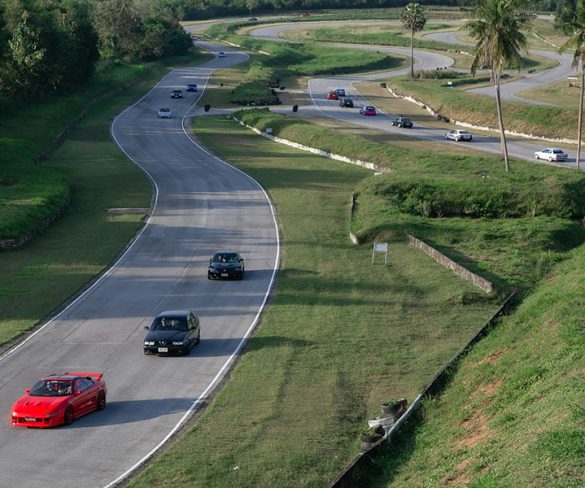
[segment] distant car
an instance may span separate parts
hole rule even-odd
[[[153,321],[151,325],[144,328],[149,330],[144,340],[144,354],[188,354],[192,347],[200,343],[200,323],[198,318],[192,311],[184,310],[177,310],[175,311],[166,311],[159,314]]]
[[[391,121],[392,126],[396,126],[402,128],[413,128],[413,122],[407,117],[400,116],[395,118]]]
[[[171,117],[171,110],[168,108],[160,108],[158,112],[158,118],[166,118],[170,119]]]
[[[103,410],[106,406],[107,387],[102,378],[104,373],[96,372],[67,372],[62,374],[53,374],[38,381],[29,389],[25,389],[25,395],[14,403],[11,413],[11,425],[19,427],[34,427],[43,428],[52,427],[63,424],[71,424],[75,419],[95,410]]]
[[[377,114],[376,108],[373,106],[364,106],[362,107],[361,107],[359,112],[361,115],[368,116],[376,116]]]
[[[342,88],[338,88],[334,90],[336,94],[340,97],[345,97],[346,95],[346,93],[344,89]]]
[[[452,130],[445,134],[444,135],[445,139],[457,141],[472,141],[472,134],[465,130]]]
[[[237,252],[230,251],[216,252],[209,261],[208,274],[208,279],[222,278],[227,279],[243,279],[245,271],[244,260]]]
[[[340,108],[341,107],[353,108],[354,106],[353,100],[350,98],[342,98],[344,99],[340,99],[339,104]]]
[[[252,17],[248,19],[248,21],[253,22],[257,21],[259,20],[255,17]]]
[[[326,95],[327,100],[337,100],[339,99],[339,95],[334,91],[328,91]]]
[[[218,57],[220,58],[224,58],[225,56],[225,52],[221,51],[218,53]]]
[[[311,14],[307,12],[304,12],[299,15],[300,19],[301,18],[309,17]]]
[[[555,161],[566,161],[568,158],[568,154],[563,151],[562,149],[558,148],[544,148],[543,150],[535,152],[534,155],[537,160],[541,159],[546,160],[550,162]]]
[[[187,83],[187,92],[197,92],[197,85],[193,83],[189,83],[188,85]]]
[[[183,98],[183,94],[182,90],[176,89],[171,91],[171,98],[175,98],[173,99],[179,98]]]

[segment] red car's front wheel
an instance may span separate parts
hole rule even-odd
[[[104,410],[106,406],[106,395],[104,391],[100,391],[98,395],[96,409],[99,411]]]
[[[69,425],[73,423],[74,419],[74,411],[72,406],[68,406],[64,414],[64,423],[65,425]]]

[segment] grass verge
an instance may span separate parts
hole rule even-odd
[[[389,267],[380,259],[372,266],[370,246],[352,246],[347,236],[349,197],[354,187],[370,174],[364,169],[310,155],[263,139],[226,118],[204,117],[196,120],[195,132],[205,145],[261,182],[276,205],[284,243],[284,258],[275,297],[230,379],[195,425],[130,483],[131,488],[168,483],[177,486],[326,486],[359,450],[358,432],[379,413],[382,400],[390,396],[405,396],[411,399],[451,354],[461,346],[497,306],[492,299],[461,300],[463,296],[477,296],[475,289],[404,243],[393,243]]]
[[[455,88],[450,88],[442,86],[448,79],[440,79],[412,80],[406,77],[388,79],[388,85],[400,94],[412,96],[422,101],[437,112],[454,120],[460,120],[476,125],[485,126],[494,128],[498,127],[495,98],[489,96],[470,93],[463,93],[461,91],[474,86],[461,85]],[[502,101],[502,108],[505,126],[506,130],[548,138],[576,138],[576,134],[574,129],[577,125],[578,114],[576,109],[544,106]]]
[[[70,202],[61,217],[40,235],[18,250],[0,252],[0,344],[6,343],[32,327],[66,301],[110,263],[142,225],[141,217],[134,215],[110,216],[105,210],[114,207],[149,207],[151,187],[145,175],[120,152],[110,138],[109,125],[113,114],[139,97],[169,70],[167,64],[157,63],[152,65],[119,67],[111,73],[110,79],[129,84],[134,81],[130,88],[97,104],[69,135],[65,142],[41,167],[35,178],[41,178],[44,171],[66,180],[70,191]],[[16,167],[27,168],[32,157],[38,151],[45,148],[54,133],[40,127],[55,127],[55,132],[74,116],[96,94],[89,89],[85,93],[85,98],[80,94],[25,110],[10,121],[14,126],[3,125],[4,133],[11,134],[6,146]]]
[[[437,247],[461,264],[493,281],[502,289],[514,286],[530,288],[569,250],[585,240],[585,230],[580,220],[584,210],[582,205],[585,179],[580,173],[519,161],[513,161],[513,174],[506,175],[498,156],[446,151],[444,144],[438,151],[422,151],[417,148],[394,146],[391,140],[375,141],[349,132],[338,138],[340,130],[317,126],[296,118],[275,114],[265,110],[245,110],[236,115],[246,123],[262,130],[271,126],[274,135],[313,147],[382,165],[390,170],[389,174],[365,178],[356,189],[358,203],[351,228],[361,241],[383,240],[402,241],[406,233],[411,233]],[[444,218],[453,215],[453,198],[459,202],[454,206],[460,210],[458,218]],[[442,194],[433,210],[434,196]]]

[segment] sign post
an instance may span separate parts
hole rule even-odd
[[[387,264],[388,250],[388,243],[375,243],[375,241],[373,245],[372,260],[372,265],[374,262],[375,253],[384,253],[385,259],[384,261],[386,266]]]

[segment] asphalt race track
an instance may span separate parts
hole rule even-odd
[[[142,99],[119,115],[113,123],[112,135],[125,153],[151,176],[157,197],[149,223],[118,262],[90,289],[22,345],[1,357],[0,398],[0,461],[0,487],[103,487],[113,482],[156,448],[191,411],[204,401],[223,376],[255,324],[273,282],[278,264],[279,244],[274,212],[263,190],[250,177],[206,152],[187,135],[188,121],[183,120],[201,93],[184,93],[184,99],[170,100],[170,90],[194,82],[203,88],[212,70],[244,61],[247,55],[222,47],[226,55],[198,67],[173,70]],[[108,389],[108,407],[76,420],[72,425],[44,430],[9,427],[9,414],[12,403],[42,375],[67,371],[104,371]],[[201,317],[202,341],[187,357],[144,356],[142,349],[145,327],[159,311],[191,308]],[[242,282],[207,281],[207,263],[214,251],[221,249],[239,251],[246,259],[246,276]],[[171,107],[172,119],[157,119],[159,107]],[[220,50],[208,44],[212,52]]]

